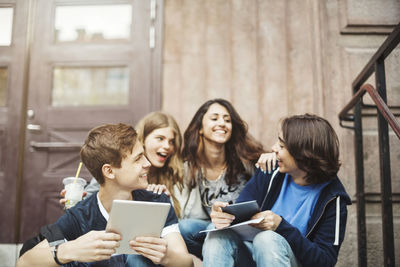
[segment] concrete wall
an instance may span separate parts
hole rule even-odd
[[[230,100],[249,125],[250,132],[269,149],[277,137],[277,122],[283,116],[299,113],[310,112],[323,116],[331,122],[338,133],[341,143],[341,159],[343,163],[340,176],[353,200],[355,192],[353,137],[352,131],[340,128],[337,115],[352,96],[351,83],[400,19],[400,0],[394,0],[257,0],[165,0],[164,28],[162,109],[175,116],[183,130],[201,104],[210,98],[221,97]],[[369,129],[366,133],[365,163],[368,192],[379,192],[378,159],[376,119],[366,118],[365,125]],[[381,238],[381,213],[378,204],[369,204],[367,208],[368,232],[368,262],[371,267],[383,265]],[[346,238],[341,250],[338,266],[353,266],[357,264],[356,204],[350,206]],[[387,62],[389,103],[400,106],[400,58],[398,49]],[[393,174],[393,191],[399,193],[400,189],[400,141],[391,137],[391,150]],[[394,206],[396,248],[399,248],[399,205]],[[398,251],[395,260],[400,263]]]

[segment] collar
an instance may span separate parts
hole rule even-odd
[[[99,194],[97,193],[96,195],[97,199],[97,203],[101,213],[105,219],[107,222],[109,218],[109,214],[108,213],[102,204],[99,198]]]

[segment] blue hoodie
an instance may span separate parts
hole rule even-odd
[[[351,205],[351,201],[338,177],[328,182],[328,184],[322,191],[316,204],[307,226],[307,233],[304,237],[298,229],[290,224],[283,217],[279,227],[274,231],[285,238],[290,245],[296,257],[304,267],[309,266],[333,266],[336,264],[340,246],[344,239],[347,216],[347,205]],[[253,200],[257,201],[261,211],[270,210],[279,196],[285,175],[285,173],[280,173],[279,168],[272,174],[265,174],[258,169],[241,193],[236,203]]]

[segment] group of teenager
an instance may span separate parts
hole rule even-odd
[[[206,102],[198,109],[183,135],[183,141],[178,125],[171,115],[161,112],[152,112],[139,121],[135,128],[125,124],[108,124],[97,127],[90,131],[80,152],[82,162],[94,177],[86,189],[86,198],[70,209],[53,224],[44,227],[35,239],[36,243],[31,240],[24,245],[16,266],[193,266],[192,254],[203,260],[203,266],[332,266],[336,263],[340,246],[344,238],[347,216],[347,207],[351,202],[337,175],[340,166],[338,137],[328,121],[318,116],[308,114],[292,116],[282,119],[277,129],[278,139],[269,154],[248,132],[247,125],[229,102],[223,99],[214,99]],[[161,237],[137,237],[130,241],[130,247],[137,253],[126,255],[115,255],[115,248],[119,246],[120,234],[105,231],[112,203],[116,199],[172,203]],[[261,209],[252,218],[261,218],[261,222],[251,225],[261,231],[251,240],[243,240],[235,231],[225,228],[231,225],[234,216],[222,211],[223,206],[255,199]],[[205,233],[200,231],[213,227],[224,230]],[[279,167],[272,171],[276,163]]]

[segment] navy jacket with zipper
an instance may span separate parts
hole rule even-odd
[[[338,177],[336,177],[323,189],[315,205],[313,213],[310,218],[307,227],[307,233],[304,237],[297,228],[292,225],[283,218],[275,232],[284,237],[290,245],[296,257],[303,266],[333,266],[336,264],[340,246],[344,238],[347,218],[347,205],[351,205],[351,201]],[[280,173],[279,168],[272,174],[265,174],[258,169],[241,193],[236,203],[253,200],[257,200],[259,206],[261,211],[270,210],[279,196],[285,175],[285,173]]]

